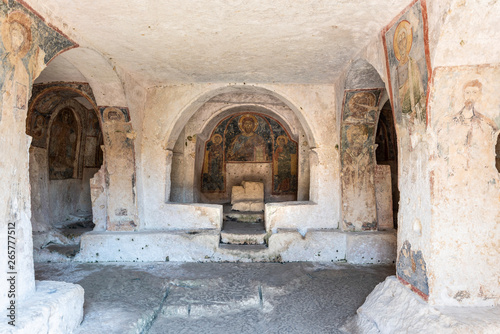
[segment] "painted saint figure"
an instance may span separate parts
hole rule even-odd
[[[351,189],[351,193],[357,197],[362,193],[363,188],[367,186],[367,170],[371,165],[372,162],[369,148],[364,144],[367,142],[369,130],[365,125],[361,126],[351,125],[346,131],[347,148],[345,148],[343,177],[344,189]]]
[[[276,138],[276,146],[273,158],[274,188],[274,193],[283,193],[295,191],[297,168],[297,155],[296,148],[289,144],[288,137],[281,135]]]
[[[221,134],[214,134],[211,139],[207,146],[209,146],[205,152],[205,160],[203,170],[203,189],[211,191],[224,191],[224,186],[223,149],[222,142],[223,140]]]
[[[73,177],[76,157],[76,151],[77,135],[76,128],[77,126],[75,117],[70,109],[62,109],[56,116],[55,121],[51,124],[49,150],[49,175],[51,179],[68,179]]]
[[[393,44],[395,56],[399,62],[396,71],[396,75],[397,91],[399,95],[399,110],[404,115],[408,116],[411,124],[426,122],[426,104],[425,100],[426,98],[422,78],[419,67],[416,60],[409,56],[411,50],[413,37],[412,28],[409,22],[405,20],[399,23],[395,31]]]
[[[254,132],[257,130],[259,124],[257,118],[251,114],[241,115],[238,126],[241,131],[241,133],[234,138],[230,145],[227,155],[227,160],[231,161],[258,162],[267,161],[268,154],[265,140],[260,135]]]
[[[447,117],[438,125],[438,140],[441,142],[438,148],[441,153],[448,157],[448,162],[454,173],[459,169],[467,170],[472,169],[481,170],[485,171],[484,158],[490,152],[494,150],[498,128],[494,122],[476,110],[475,106],[481,96],[482,90],[482,84],[477,80],[467,81],[463,87],[464,106],[457,113]]]

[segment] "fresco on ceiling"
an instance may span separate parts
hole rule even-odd
[[[427,95],[428,84],[431,72],[427,34],[427,18],[425,1],[419,0],[414,3],[388,26],[382,31],[388,71],[390,95],[397,122],[411,133],[417,132],[424,133],[426,125]]]
[[[284,127],[277,121],[268,116],[255,113],[246,113],[230,116],[220,122],[212,132],[210,139],[205,144],[204,157],[202,173],[202,192],[225,192],[225,163],[267,163],[272,164],[273,177],[272,182],[272,193],[276,195],[297,193],[297,162],[298,150],[297,143],[291,139]]]
[[[341,167],[343,214],[343,229],[350,231],[377,230],[374,178],[374,133],[378,116],[379,99],[382,92],[382,88],[371,89],[345,90],[342,113],[341,144]]]
[[[49,156],[49,178],[52,180],[60,180],[73,178],[76,158],[78,136],[79,128],[74,113],[70,108],[64,108],[56,115],[50,127]]]

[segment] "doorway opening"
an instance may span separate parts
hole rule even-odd
[[[375,141],[376,147],[376,161],[377,165],[386,165],[390,166],[391,174],[392,202],[394,228],[397,229],[397,221],[399,205],[398,173],[398,161],[397,138],[394,119],[389,99],[381,109],[377,126]]]

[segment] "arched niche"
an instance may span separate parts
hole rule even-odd
[[[26,133],[32,137],[30,152],[29,169],[31,190],[32,226],[34,231],[46,231],[51,229],[53,224],[67,220],[71,215],[78,214],[84,216],[92,216],[92,205],[90,195],[90,180],[103,164],[103,153],[101,148],[103,144],[103,136],[100,117],[89,85],[84,83],[59,83],[34,84],[26,122]]]
[[[193,202],[216,203],[222,204],[230,201],[231,189],[233,185],[239,185],[243,180],[265,182],[265,202],[309,200],[309,147],[306,134],[300,122],[291,109],[278,99],[270,95],[229,93],[215,96],[200,107],[183,128],[173,148],[170,201],[188,203]],[[258,132],[264,143],[264,150],[251,158],[248,154],[244,157],[229,154],[232,144],[243,131],[238,124],[244,115],[253,115],[258,121]],[[218,168],[222,171],[219,175],[222,179],[222,187],[213,185],[207,186],[210,163],[213,163],[212,168]],[[218,141],[216,134],[220,135],[219,154],[222,149],[222,160],[217,161],[212,158],[218,154],[213,140]],[[276,152],[279,145],[277,141],[279,136],[283,136],[280,140],[286,147]],[[284,158],[290,160],[290,170],[285,170]],[[279,164],[280,152],[281,156],[281,174]],[[292,172],[292,158],[295,168]],[[286,182],[292,182],[290,187]],[[254,161],[241,161],[247,159]]]
[[[375,68],[364,59],[358,59],[351,64],[346,76],[341,122],[340,145],[342,193],[342,229],[346,231],[361,231],[385,229],[392,228],[392,206],[387,204],[387,198],[392,193],[388,189],[391,185],[391,175],[394,171],[392,166],[387,167],[377,165],[375,157],[376,141],[381,108],[388,99],[384,83]],[[386,123],[379,127],[379,136],[383,135]]]

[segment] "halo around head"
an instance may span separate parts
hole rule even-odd
[[[398,42],[398,38],[403,31],[406,35],[406,56],[407,54],[408,56],[412,46],[412,41],[413,37],[411,24],[408,21],[404,20],[400,22],[396,28],[393,39],[393,45],[395,56],[399,62],[400,60],[401,62],[401,55]]]
[[[288,142],[288,140],[287,136],[283,135],[281,135],[277,137],[276,142],[277,144],[279,140],[280,139],[284,139],[285,143],[285,146]]]
[[[258,120],[257,119],[254,115],[249,114],[245,114],[241,116],[238,122],[238,126],[241,131],[245,132],[243,129],[243,121],[246,119],[250,119],[254,122],[254,126],[252,131],[254,132],[257,128],[259,124]]]
[[[220,144],[222,141],[222,136],[219,134],[214,134],[213,136],[212,134],[211,140],[213,143]],[[216,141],[217,139],[217,143]]]
[[[19,58],[23,58],[28,52],[30,48],[32,43],[31,24],[29,17],[19,11],[11,12],[3,23],[1,29],[1,33],[2,41],[6,50],[11,53],[16,53],[12,45],[11,36],[11,28],[12,30],[17,24],[25,30],[22,32],[23,38],[23,43],[20,48],[17,52],[16,57]]]

